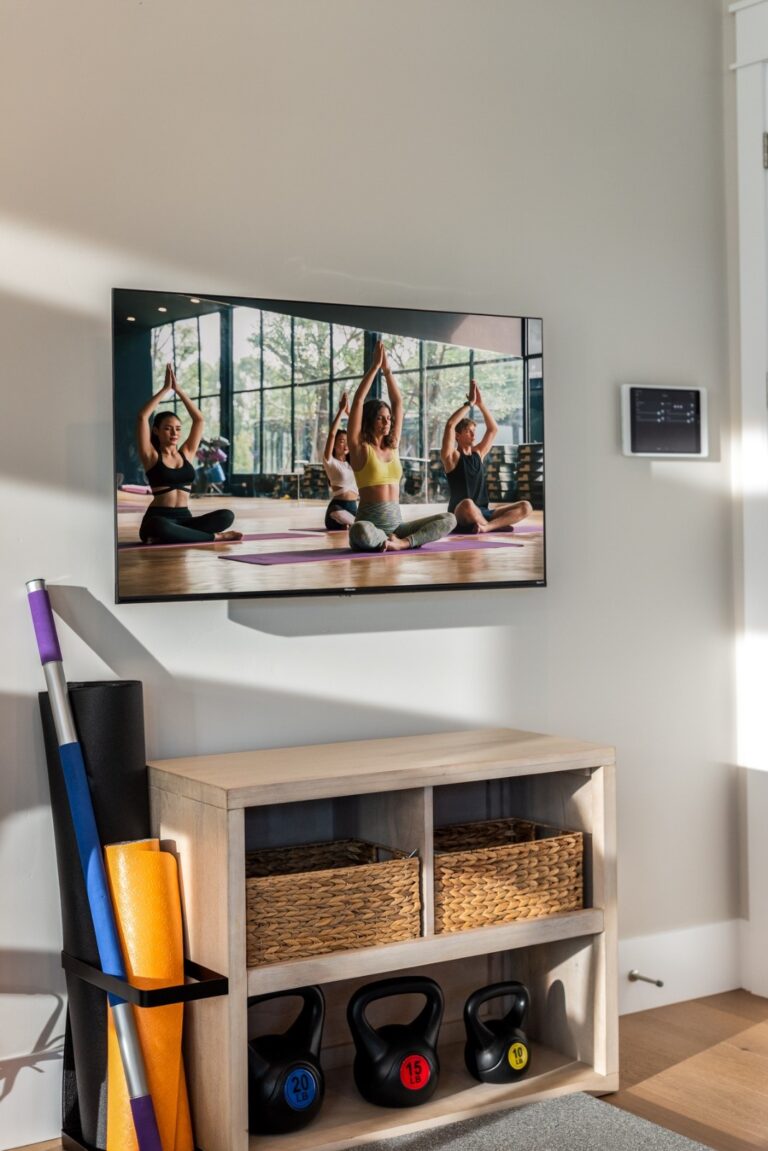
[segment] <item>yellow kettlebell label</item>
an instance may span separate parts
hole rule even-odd
[[[518,1041],[512,1044],[508,1050],[508,1061],[511,1067],[517,1071],[523,1070],[527,1065],[529,1057],[528,1049],[523,1043]]]

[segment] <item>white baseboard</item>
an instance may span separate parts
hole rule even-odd
[[[723,922],[619,941],[618,950],[619,980],[619,1014],[627,1014],[673,1003],[732,990],[742,986],[740,957],[742,920]],[[643,975],[663,981],[663,988],[640,981],[632,982],[627,977],[633,969]]]
[[[768,963],[766,959],[768,952],[768,931],[765,919],[765,914],[761,913],[750,920],[741,920],[741,987],[753,994],[768,999]]]

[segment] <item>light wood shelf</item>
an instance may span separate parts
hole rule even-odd
[[[227,810],[321,798],[481,780],[503,779],[521,772],[528,776],[564,767],[569,771],[614,763],[614,748],[512,729],[483,729],[426,736],[399,737],[199,756],[150,762],[153,783],[164,789]]]
[[[590,908],[506,925],[416,939],[352,952],[340,952],[248,969],[247,982],[249,996],[314,984],[324,984],[354,978],[378,976],[408,968],[528,947],[552,941],[601,934],[604,927],[603,910]]]
[[[185,1051],[197,1142],[206,1151],[331,1151],[570,1091],[613,1091],[618,1085],[615,865],[614,754],[611,747],[517,730],[494,729],[202,756],[149,763],[153,830],[178,857],[184,909],[187,955],[229,977],[229,996],[188,1005],[185,1020]],[[245,846],[266,846],[356,835],[419,852],[422,864],[422,937],[404,942],[247,969],[245,937]],[[436,824],[513,815],[583,831],[585,846],[585,906],[583,910],[458,933],[434,934],[432,829]],[[358,1097],[351,1076],[352,1051],[343,1008],[353,989],[370,978],[407,971],[433,975],[445,990],[446,1010],[439,1049],[442,1070],[438,1092],[428,1104],[400,1111],[373,1107]],[[274,1138],[247,1136],[247,997],[314,983],[323,984],[329,1004],[322,1054],[330,1085],[319,1117],[303,1131]],[[528,1033],[535,1046],[531,1074],[511,1086],[475,1084],[462,1065],[461,1009],[470,990],[501,978],[522,978],[532,994]]]

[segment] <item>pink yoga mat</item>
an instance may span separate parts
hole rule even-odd
[[[220,559],[266,566],[345,560],[372,559],[384,559],[400,556],[417,556],[436,553],[481,550],[488,549],[495,550],[507,547],[523,547],[524,545],[508,539],[493,540],[475,537],[470,537],[465,539],[445,539],[424,545],[420,548],[401,551],[377,552],[355,552],[348,548],[338,549],[317,549],[267,553],[256,553],[244,555],[222,555]]]

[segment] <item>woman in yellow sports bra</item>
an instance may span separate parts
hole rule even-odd
[[[399,491],[402,469],[398,451],[403,419],[402,397],[391,369],[382,342],[378,341],[375,347],[372,362],[356,391],[349,415],[347,431],[350,461],[360,493],[360,501],[355,521],[349,529],[349,545],[355,551],[384,551],[417,548],[446,536],[456,527],[456,517],[451,513],[444,513],[404,522],[400,512]],[[366,399],[374,378],[381,369],[384,375],[391,405],[380,399]]]

